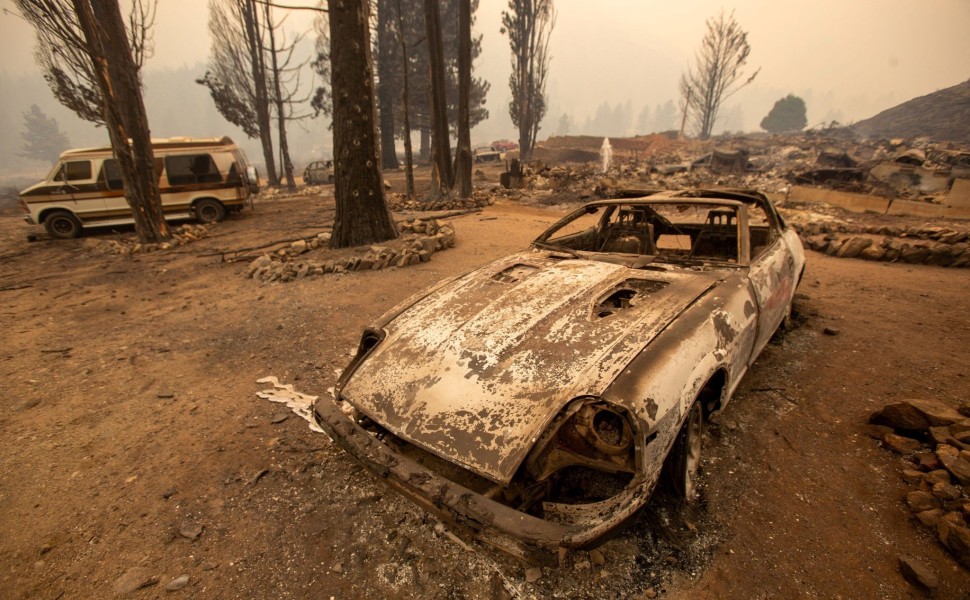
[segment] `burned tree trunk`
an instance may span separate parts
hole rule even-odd
[[[437,184],[437,189],[432,189],[431,196],[433,200],[440,194],[448,194],[454,185],[451,156],[445,86],[445,70],[438,0],[425,0],[425,15],[428,51],[430,60],[431,82],[430,90],[432,115],[433,157],[433,170],[438,176],[432,177],[433,185]]]
[[[391,11],[391,0],[379,0],[377,4],[377,27],[378,106],[380,119],[381,161],[382,169],[396,169],[400,166],[397,157],[395,145],[394,101],[397,82],[393,76],[394,71],[392,46],[394,35],[394,29]]]
[[[254,90],[256,115],[268,182],[272,186],[279,186],[279,179],[276,170],[271,135],[271,125],[269,111],[269,104],[262,47],[262,39],[259,27],[258,8],[255,0],[242,0],[246,3],[243,8],[247,40],[249,47]]]
[[[85,36],[95,75],[104,100],[103,111],[110,139],[120,168],[126,200],[131,208],[139,239],[144,243],[158,243],[169,239],[171,235],[163,216],[149,128],[141,92],[140,81],[117,0],[73,0],[78,22]]]
[[[401,46],[403,83],[402,99],[403,105],[403,129],[405,153],[406,187],[407,199],[413,199],[415,195],[415,188],[413,170],[413,155],[411,137],[409,98],[409,79],[408,68],[409,64],[403,17],[401,7],[401,0],[396,0],[400,42]]]
[[[287,189],[293,192],[296,188],[293,172],[293,166],[289,154],[285,123],[287,119],[280,81],[280,68],[278,62],[275,38],[275,28],[271,16],[269,2],[265,7],[266,26],[269,36],[271,53],[273,82],[275,94],[274,98],[276,106],[278,121],[278,138],[280,153],[280,162],[285,177]]]
[[[455,166],[455,185],[461,198],[470,198],[472,190],[472,160],[470,136],[470,115],[469,110],[471,82],[471,13],[470,0],[459,0],[459,42],[458,65],[459,91],[458,145]]]
[[[330,247],[337,248],[376,243],[396,238],[398,234],[385,201],[382,176],[379,163],[374,101],[373,68],[371,59],[368,6],[368,0],[328,0],[331,47],[331,86],[333,97],[333,126],[336,214]]]

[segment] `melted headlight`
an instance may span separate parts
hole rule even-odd
[[[613,405],[597,397],[583,397],[574,401],[561,413],[547,432],[539,441],[527,461],[527,469],[536,480],[542,480],[555,472],[568,466],[579,465],[613,473],[622,472],[633,473],[635,469],[635,430],[625,409]]]

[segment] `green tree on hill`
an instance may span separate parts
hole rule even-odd
[[[787,97],[778,100],[766,117],[761,120],[760,127],[768,132],[775,133],[799,131],[807,125],[806,108],[804,101],[791,93]]]

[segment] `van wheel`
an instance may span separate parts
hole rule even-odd
[[[70,239],[79,237],[81,232],[81,225],[78,219],[71,212],[60,210],[51,213],[45,217],[44,222],[45,229],[51,237],[62,239]]]
[[[194,206],[194,210],[196,218],[200,223],[207,224],[222,221],[226,215],[226,209],[221,203],[213,199],[203,199],[196,202]]]

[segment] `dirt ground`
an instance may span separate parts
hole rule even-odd
[[[637,523],[601,548],[606,564],[593,564],[586,552],[575,552],[532,584],[525,581],[525,566],[475,542],[466,548],[433,518],[387,489],[293,413],[254,396],[268,374],[313,395],[326,395],[356,344],[361,329],[388,308],[425,286],[523,247],[562,213],[562,208],[538,208],[502,199],[482,212],[452,218],[458,245],[410,268],[315,277],[265,286],[244,277],[246,263],[224,263],[210,253],[325,231],[332,216],[329,193],[264,201],[212,229],[209,238],[171,251],[128,257],[90,253],[82,240],[29,242],[17,206],[6,203],[0,211],[0,327],[4,333],[0,358],[0,598],[104,598],[133,566],[149,584],[129,597],[264,598],[650,598],[909,598],[919,593],[899,575],[897,556],[914,556],[940,576],[939,598],[968,598],[970,576],[917,524],[903,506],[899,459],[861,432],[868,415],[888,401],[924,396],[954,403],[970,396],[965,354],[970,346],[970,270],[864,262],[811,254],[798,305],[800,326],[773,341],[749,372],[731,404],[706,431],[701,504],[685,509],[660,490]],[[190,580],[181,592],[165,592],[166,584],[184,573]]]

